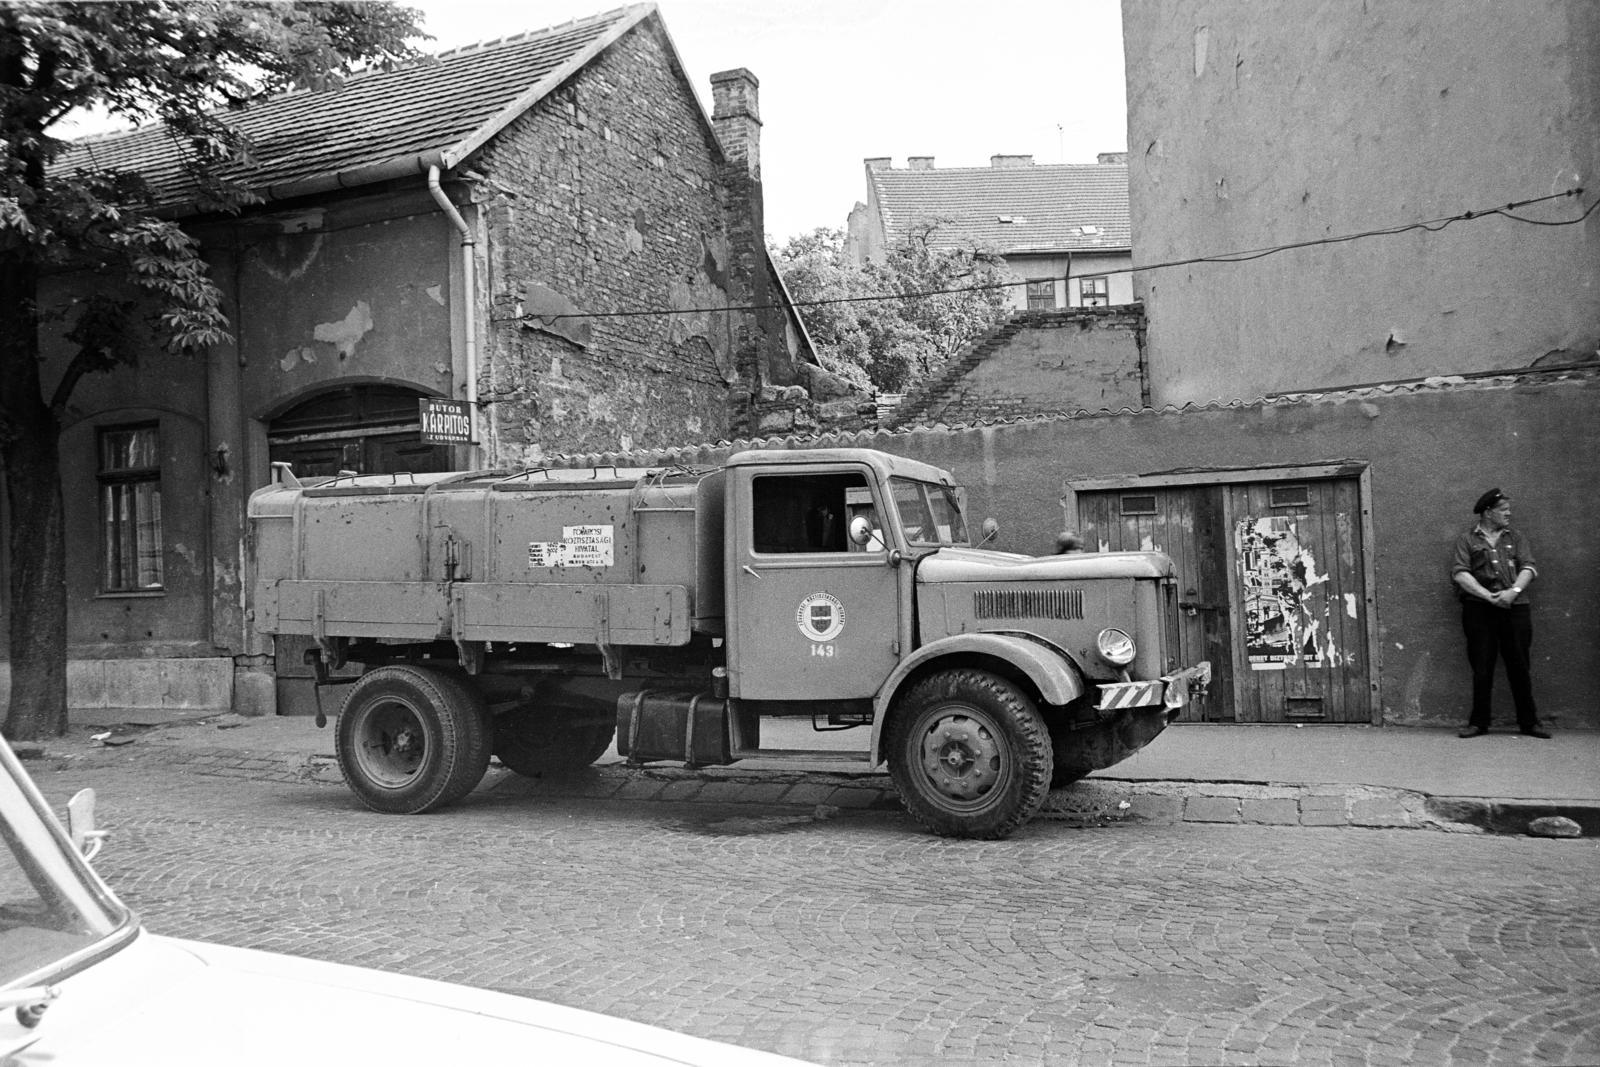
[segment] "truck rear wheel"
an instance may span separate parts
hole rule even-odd
[[[514,710],[496,717],[494,724],[494,756],[506,767],[519,775],[534,777],[578,770],[593,764],[609,747],[615,733],[615,721],[575,724],[549,712],[529,712]]]
[[[342,708],[336,727],[336,749],[340,767],[349,786],[370,809],[391,814],[418,814],[452,803],[473,790],[487,770],[490,744],[489,717],[481,697],[464,683],[439,671],[407,665],[391,665],[373,669],[355,682]]]
[[[1034,703],[1014,685],[999,677],[979,670],[954,670],[935,674],[917,683],[904,698],[891,725],[890,742],[891,775],[908,813],[921,825],[942,836],[993,839],[1004,838],[1033,817],[1046,798],[1054,764],[1048,731]]]

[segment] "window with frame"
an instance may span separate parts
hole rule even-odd
[[[1080,305],[1086,307],[1109,306],[1109,293],[1108,276],[1092,276],[1079,278],[1079,285]]]
[[[98,435],[99,468],[98,473],[102,535],[101,587],[104,592],[143,592],[161,590],[163,583],[159,428],[156,424],[103,428]]]
[[[1027,303],[1028,310],[1053,310],[1057,308],[1054,280],[1047,279],[1040,281],[1030,281],[1026,283]]]
[[[855,502],[871,500],[865,477],[861,473],[841,473],[832,474],[760,475],[752,478],[751,546],[756,553],[772,554],[827,553],[851,551],[847,523],[854,513],[873,509]]]

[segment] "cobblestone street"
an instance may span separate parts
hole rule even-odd
[[[372,815],[341,787],[210,777],[137,762],[34,772],[54,805],[85,784],[100,791],[100,822],[114,834],[96,866],[156,932],[371,966],[522,994],[830,1064],[1580,1064],[1600,1062],[1600,849],[1593,843],[1396,830],[1187,824],[1080,827],[1040,819],[1006,842],[951,842],[922,834],[894,811],[540,798],[495,775],[462,805],[424,818]]]

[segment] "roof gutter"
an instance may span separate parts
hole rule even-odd
[[[453,166],[455,161],[448,150],[435,150],[427,152],[404,156],[378,163],[325,174],[289,182],[250,187],[252,192],[267,203],[286,200],[426,174],[433,169]],[[197,200],[168,201],[157,206],[155,214],[164,218],[181,218],[206,214]]]
[[[479,430],[478,367],[475,314],[476,302],[474,239],[471,228],[443,190],[440,181],[440,167],[435,163],[427,169],[427,186],[433,198],[461,236],[462,275],[463,279],[462,306],[465,354],[466,400],[468,407],[471,447],[475,450],[470,467],[481,466],[481,438]]]

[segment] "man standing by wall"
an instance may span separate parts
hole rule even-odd
[[[1527,590],[1537,574],[1534,557],[1525,537],[1512,528],[1510,498],[1496,487],[1481,495],[1473,508],[1478,518],[1473,528],[1457,537],[1451,573],[1462,601],[1464,630],[1472,676],[1472,707],[1468,727],[1458,735],[1465,739],[1489,734],[1494,674],[1497,656],[1504,659],[1520,733],[1545,740],[1551,736],[1540,725],[1531,689],[1530,656],[1532,634],[1531,611]]]

